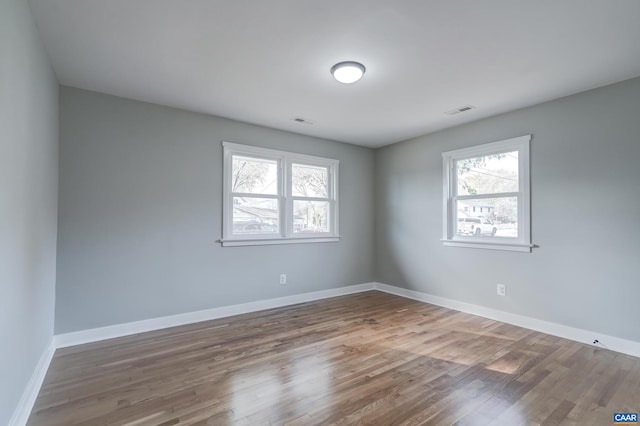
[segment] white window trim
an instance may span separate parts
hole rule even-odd
[[[446,152],[442,153],[443,165],[443,245],[448,246],[526,252],[530,252],[533,246],[531,242],[530,172],[530,146],[531,134],[509,139]],[[458,160],[516,150],[518,151],[519,166],[519,192],[500,194],[500,196],[511,195],[518,197],[518,238],[498,237],[472,237],[455,235],[455,226],[457,222],[457,212],[455,208],[455,203],[457,195],[457,175],[454,169],[456,160]],[[499,194],[487,194],[487,199]]]
[[[335,242],[340,240],[339,229],[338,179],[339,160],[282,151],[228,142],[222,142],[223,148],[223,194],[222,239],[218,241],[224,246],[245,246],[304,243]],[[232,166],[231,160],[233,155],[239,155],[279,161],[278,178],[279,186],[277,195],[251,194],[245,194],[249,196],[257,196],[261,198],[273,198],[278,200],[280,216],[279,224],[280,232],[275,235],[233,235],[233,207],[230,177]],[[293,200],[329,201],[329,232],[323,233],[293,233]],[[292,196],[292,182],[290,178],[293,164],[328,167],[328,198]]]

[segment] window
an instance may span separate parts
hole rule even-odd
[[[221,241],[223,246],[254,245],[338,241],[338,160],[323,158],[231,143],[223,141],[224,159],[223,237]]]
[[[529,151],[530,135],[443,153],[444,189],[444,218],[443,245],[517,251],[531,252]]]

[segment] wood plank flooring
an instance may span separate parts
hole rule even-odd
[[[141,334],[57,350],[28,424],[35,425],[314,425],[318,424],[361,425],[611,425],[614,411],[640,411],[640,359],[581,344],[529,330],[376,291],[367,292]]]

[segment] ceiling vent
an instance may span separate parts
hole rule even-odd
[[[475,107],[471,105],[466,105],[461,107],[445,112],[446,115],[455,115],[460,113],[469,111],[473,109],[475,109]]]
[[[316,124],[315,123],[315,121],[307,119],[300,117],[294,117],[293,116],[292,121],[299,123],[310,125]]]

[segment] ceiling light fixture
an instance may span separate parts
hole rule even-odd
[[[363,75],[366,69],[362,64],[357,62],[351,61],[346,61],[335,64],[330,71],[334,78],[338,81],[345,84],[350,84],[355,82],[359,80]]]

